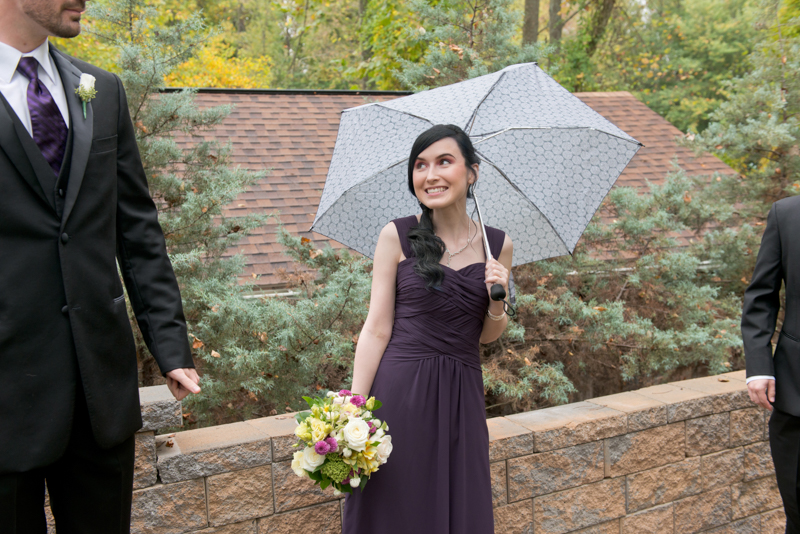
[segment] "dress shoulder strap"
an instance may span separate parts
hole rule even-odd
[[[505,239],[505,233],[501,230],[487,226],[485,228],[490,250],[494,258],[497,259],[501,253]]]
[[[409,230],[418,224],[417,217],[413,215],[407,217],[399,218],[392,221],[395,225],[397,229],[400,242],[404,256],[409,259],[413,254],[407,236]]]

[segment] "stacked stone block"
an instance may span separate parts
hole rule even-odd
[[[785,519],[773,472],[767,433],[768,413],[752,405],[747,394],[743,371],[667,384],[558,407],[489,420],[496,527],[498,533],[515,532],[542,534],[661,534],[723,533],[728,534],[783,533]]]
[[[488,420],[493,501],[497,534],[694,534],[782,534],[785,521],[775,481],[767,434],[768,413],[750,404],[742,371],[722,375],[656,386],[573,404]],[[159,436],[156,429],[180,425],[181,408],[164,386],[141,389],[145,427],[137,436],[132,531],[137,534],[312,534],[341,532],[343,500],[294,475],[290,467],[295,423],[291,414]]]

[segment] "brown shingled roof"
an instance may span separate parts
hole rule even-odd
[[[279,212],[281,221],[288,231],[310,238],[322,246],[327,243],[336,248],[343,246],[308,230],[313,220],[326,176],[336,138],[341,110],[369,103],[397,98],[402,93],[360,92],[314,92],[201,90],[196,98],[201,108],[234,103],[235,109],[224,122],[204,136],[233,143],[233,163],[252,170],[272,170],[269,174],[225,210],[226,216],[238,216],[252,211]],[[675,160],[690,174],[733,173],[732,169],[713,156],[705,155],[695,158],[690,150],[676,145],[675,138],[682,135],[680,131],[627,92],[575,93],[589,106],[645,145],[633,159],[616,184],[643,188],[647,181],[660,182],[671,169]],[[245,237],[233,251],[247,256],[245,276],[258,275],[258,286],[267,288],[282,284],[276,273],[279,268],[290,268],[291,260],[282,254],[276,239],[276,224],[270,224]],[[179,138],[179,144],[190,143],[189,138]]]

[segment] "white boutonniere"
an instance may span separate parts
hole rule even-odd
[[[95,82],[96,78],[90,74],[82,73],[79,81],[79,85],[75,92],[80,98],[82,102],[84,120],[86,118],[86,104],[96,97]]]

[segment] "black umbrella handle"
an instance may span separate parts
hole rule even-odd
[[[501,284],[493,284],[490,290],[490,295],[492,300],[497,301],[503,301],[506,297],[506,292]]]

